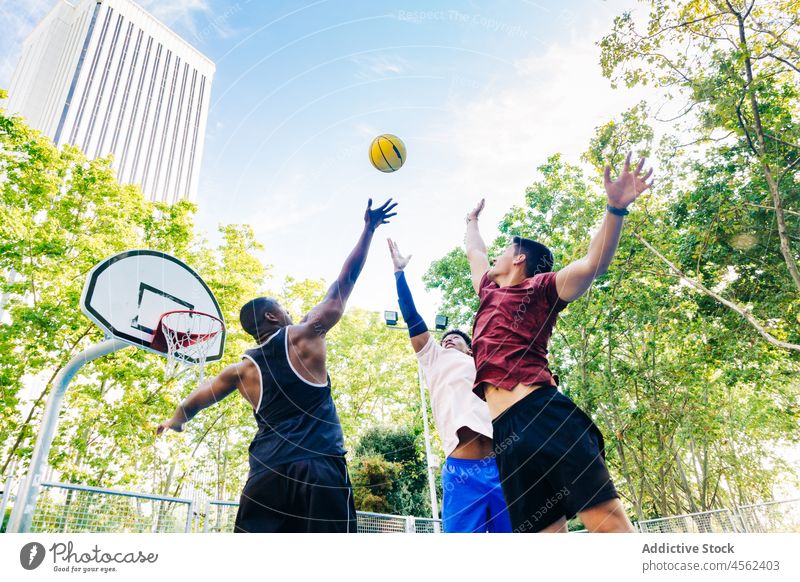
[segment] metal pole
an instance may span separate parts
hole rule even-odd
[[[70,382],[80,368],[86,363],[131,345],[118,339],[107,339],[89,347],[72,358],[60,372],[55,379],[53,388],[49,396],[28,471],[13,508],[9,524],[8,532],[26,533],[30,528],[42,478],[42,474],[47,462],[51,445],[53,440],[64,395]]]
[[[185,533],[192,533],[192,527],[194,516],[194,501],[191,501],[188,506],[187,511],[187,517],[185,525]]]
[[[422,372],[418,361],[418,376],[420,392],[420,398],[423,418],[424,430],[424,437],[429,488],[432,519],[438,520],[438,503],[435,486],[435,482],[434,469],[431,462],[431,454],[430,435],[428,422],[427,405],[425,394],[425,387]],[[433,522],[436,526],[438,522]]]

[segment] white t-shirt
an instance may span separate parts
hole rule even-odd
[[[476,374],[476,370],[473,358],[456,349],[444,349],[431,335],[427,343],[417,354],[425,380],[431,395],[431,406],[434,418],[445,452],[448,457],[458,445],[457,429],[465,426],[477,433],[492,438],[493,432],[488,407],[472,390]]]

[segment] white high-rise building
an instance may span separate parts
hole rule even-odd
[[[113,166],[121,182],[139,184],[148,199],[172,203],[183,198],[195,199],[215,64],[131,0],[59,0],[58,4],[37,26],[26,40],[9,88],[7,111],[23,116],[28,124],[52,138],[56,144],[74,144],[91,158],[114,154]]]

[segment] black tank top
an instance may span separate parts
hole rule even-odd
[[[288,357],[288,332],[286,326],[273,335],[262,345],[247,351],[243,357],[251,360],[259,368],[261,380],[260,399],[254,410],[258,431],[249,447],[250,476],[285,463],[317,456],[342,456],[346,453],[341,425],[331,394],[331,384],[329,375],[325,384],[316,384],[306,381],[295,371]]]

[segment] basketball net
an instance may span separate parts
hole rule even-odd
[[[198,383],[203,381],[207,355],[213,344],[213,339],[224,330],[224,323],[216,317],[202,312],[184,310],[165,313],[161,316],[151,347],[166,354],[165,380],[180,377],[194,377]]]

